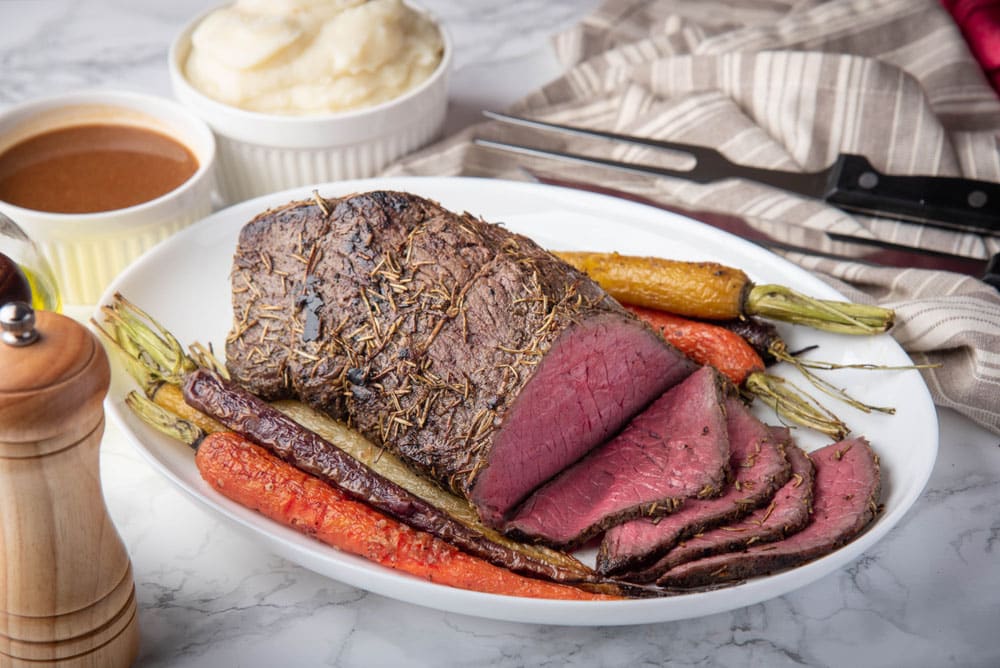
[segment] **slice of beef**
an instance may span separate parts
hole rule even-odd
[[[686,539],[668,552],[655,563],[645,569],[639,579],[647,581],[662,577],[664,573],[684,563],[722,553],[744,551],[748,546],[781,540],[799,531],[807,525],[811,519],[814,481],[814,467],[807,454],[794,443],[788,442],[786,446],[786,456],[791,464],[791,477],[777,492],[768,505],[758,509],[739,521],[709,530]]]
[[[531,495],[508,525],[510,534],[558,546],[577,546],[611,525],[641,515],[655,515],[674,511],[685,499],[717,495],[725,483],[729,459],[729,450],[720,377],[711,367],[704,367],[670,390],[630,422],[621,433]]]
[[[860,437],[829,445],[812,453],[810,457],[815,467],[813,510],[811,520],[802,530],[776,542],[750,545],[745,551],[720,554],[682,564],[666,572],[656,583],[671,587],[693,587],[763,575],[802,564],[825,555],[850,541],[863,531],[877,514],[880,489],[880,470],[878,458],[866,440]],[[768,517],[765,523],[772,524]]]
[[[241,232],[232,272],[234,325],[227,342],[227,365],[234,379],[265,399],[297,398],[355,427],[376,444],[387,447],[433,479],[471,500],[486,523],[496,527],[531,491],[617,432],[632,416],[697,368],[647,327],[627,313],[594,282],[527,239],[467,214],[456,214],[431,201],[407,193],[371,192],[333,201],[296,202],[256,217]]]
[[[732,479],[722,495],[708,499],[692,499],[675,513],[654,519],[641,518],[611,528],[604,535],[597,557],[597,571],[606,574],[632,572],[625,579],[635,582],[651,582],[661,573],[641,569],[675,546],[679,541],[714,526],[736,520],[769,501],[790,476],[790,466],[785,455],[785,442],[790,439],[787,429],[778,430],[776,434],[754,416],[738,397],[730,396],[725,401],[727,431],[729,440]]]

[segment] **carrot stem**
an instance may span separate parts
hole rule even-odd
[[[780,377],[764,373],[755,373],[748,377],[744,386],[751,393],[773,409],[782,417],[802,426],[808,427],[828,435],[837,440],[845,438],[851,431],[838,417],[814,400],[806,393],[788,381]]]
[[[890,329],[894,321],[894,311],[877,306],[838,301],[823,300],[811,298],[784,286],[768,284],[753,286],[749,292],[744,309],[746,315],[756,315],[837,333],[865,335],[882,333]]]
[[[125,398],[125,404],[145,422],[165,435],[180,441],[196,449],[206,436],[206,431],[197,425],[183,417],[179,417],[152,400],[135,391],[130,391]]]

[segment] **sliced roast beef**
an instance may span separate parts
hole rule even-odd
[[[642,518],[610,528],[603,537],[597,559],[597,570],[604,574],[633,572],[625,578],[631,581],[654,581],[659,572],[640,570],[682,540],[717,525],[732,521],[749,513],[760,505],[767,503],[789,478],[790,466],[785,456],[784,445],[789,438],[787,429],[778,430],[776,434],[754,416],[738,397],[728,397],[725,404],[732,479],[722,495],[714,498],[689,500],[675,513],[654,519]]]
[[[531,495],[508,525],[509,533],[558,546],[575,546],[618,522],[642,515],[656,515],[675,510],[685,499],[712,496],[719,493],[725,483],[729,460],[729,449],[720,378],[711,367],[703,367],[670,390],[630,422],[620,434],[562,473]]]
[[[810,454],[815,468],[813,510],[810,522],[802,530],[776,542],[751,544],[745,551],[720,554],[684,563],[666,572],[657,582],[662,585],[672,587],[700,586],[763,575],[802,564],[825,555],[848,542],[864,530],[877,514],[880,489],[880,471],[878,458],[866,440],[860,437],[829,445]],[[762,524],[773,524],[768,516]]]
[[[806,453],[794,443],[788,442],[786,446],[786,456],[791,465],[791,477],[777,492],[767,505],[757,509],[747,516],[733,523],[713,528],[684,540],[639,574],[635,579],[646,581],[659,578],[667,571],[684,563],[716,554],[741,551],[754,544],[760,544],[781,540],[804,528],[811,519],[814,481],[814,466]]]
[[[227,364],[234,380],[266,399],[296,398],[351,424],[368,437],[474,503],[486,523],[499,527],[509,511],[537,487],[617,432],[633,416],[696,367],[618,305],[598,285],[525,238],[466,214],[455,214],[432,202],[407,193],[373,192],[333,201],[296,202],[260,215],[242,228],[232,273],[234,325],[227,342]]]

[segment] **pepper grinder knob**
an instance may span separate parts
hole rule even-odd
[[[0,309],[0,327],[2,331],[0,335],[0,340],[9,345],[17,347],[29,345],[38,339],[38,335],[35,326],[35,312],[26,302],[14,301],[3,305]]]
[[[104,428],[103,400],[111,382],[107,355],[95,336],[74,320],[50,311],[34,312],[23,303],[11,302],[0,308],[3,341],[0,345],[0,593],[0,666],[93,668],[131,665],[139,651],[134,580],[130,560],[105,506],[100,480],[99,447]]]

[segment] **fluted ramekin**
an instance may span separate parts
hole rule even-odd
[[[435,71],[421,84],[398,97],[374,106],[330,114],[294,116],[250,112],[215,100],[198,91],[185,77],[183,65],[190,51],[192,33],[209,11],[188,24],[172,44],[169,54],[169,69],[174,93],[178,100],[207,122],[216,134],[219,156],[218,184],[220,197],[228,204],[277,191],[311,184],[372,176],[391,162],[429,143],[440,135],[445,119],[453,47],[446,30],[436,21],[443,43],[442,59]]]
[[[216,144],[211,130],[200,118],[172,100],[149,95],[120,91],[94,91],[69,93],[27,102],[5,110],[0,116],[0,152],[23,140],[51,130],[86,124],[122,124],[142,127],[160,132],[182,143],[195,155],[199,165],[194,174],[174,190],[152,200],[130,207],[94,213],[55,213],[24,208],[0,200],[0,208],[30,236],[51,264],[63,302],[69,305],[91,305],[96,303],[111,280],[135,259],[161,241],[210,213],[213,205],[213,173],[216,156]]]

